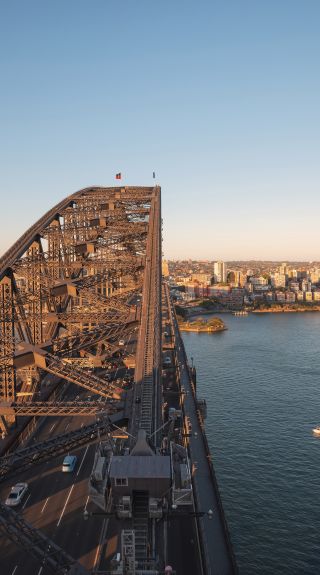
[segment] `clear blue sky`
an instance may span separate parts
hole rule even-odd
[[[114,173],[122,171],[125,185],[151,185],[153,169],[163,189],[164,257],[223,259],[265,258],[280,259],[320,259],[319,223],[320,205],[320,33],[320,0],[210,0],[197,2],[185,0],[1,0],[0,5],[0,182],[1,207],[0,254],[44,212],[66,195],[90,184],[115,185]]]

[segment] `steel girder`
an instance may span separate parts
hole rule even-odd
[[[121,399],[121,389],[119,386],[109,382],[92,374],[89,374],[85,372],[80,368],[65,362],[61,359],[50,354],[46,354],[45,359],[46,363],[44,367],[45,370],[64,379],[76,384],[83,388],[107,398],[117,399]]]
[[[88,575],[87,571],[59,546],[41,532],[28,523],[21,515],[0,502],[0,535],[7,537],[20,548],[24,549],[28,552],[44,566],[50,568],[54,575],[62,575],[67,573],[70,575]]]
[[[101,325],[97,325],[91,328],[82,331],[73,329],[70,336],[63,336],[58,339],[53,339],[53,346],[54,352],[58,355],[69,355],[70,351],[75,352],[82,350],[88,349],[103,340],[108,341],[110,339],[114,340],[134,333],[137,327],[137,320],[132,320],[127,322],[121,323],[121,321],[117,322],[115,321]]]
[[[133,414],[130,424],[130,431],[132,436],[136,437],[139,428],[144,429],[149,436],[156,429],[161,417],[160,396],[161,335],[161,283],[162,279],[161,270],[161,201],[160,194],[155,196],[154,201],[151,206],[149,222],[150,230],[148,237],[146,251],[146,264],[144,276],[142,310],[137,349],[135,376],[135,395],[139,394],[141,401],[138,405],[134,401]]]
[[[13,288],[13,282],[11,274],[3,277],[0,281],[0,356],[0,396],[1,400],[15,401],[16,396],[15,373],[14,366],[15,336],[14,331],[14,311]]]
[[[48,358],[44,369],[107,397],[115,397],[106,385],[87,377],[85,386],[84,379],[76,369],[59,363],[59,356],[64,355],[77,358],[82,349],[90,350],[91,355],[98,353],[102,341],[114,343],[115,339],[133,331],[133,320],[139,319],[140,314],[132,310],[131,297],[142,290],[147,250],[147,236],[153,233],[149,221],[151,207],[159,188],[144,187],[116,188],[91,187],[80,191],[68,197],[49,211],[20,238],[0,260],[0,400],[11,403],[16,401],[18,364],[15,360],[17,344],[39,346],[51,341],[51,350],[57,361]],[[43,366],[32,366],[32,392],[36,392],[38,378],[36,372]],[[28,382],[23,381],[20,390],[25,391],[31,380],[31,375]],[[66,286],[59,293],[59,285]],[[85,312],[89,305],[90,315]]]
[[[67,417],[72,416],[94,416],[98,413],[110,414],[115,412],[116,408],[109,403],[81,401],[39,401],[20,403],[14,402],[10,404],[5,402],[0,404],[0,413],[5,416],[7,415],[26,416],[48,416],[50,417],[63,416]],[[117,402],[117,407],[120,409],[122,405]]]
[[[103,417],[100,421],[96,421],[79,429],[62,434],[31,446],[16,450],[12,453],[6,456],[0,457],[0,481],[6,480],[25,471],[34,465],[42,463],[93,441],[107,434],[110,430],[110,426],[109,419]]]

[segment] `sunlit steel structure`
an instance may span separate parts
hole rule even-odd
[[[103,411],[102,420],[78,430],[17,451],[1,458],[1,479],[5,479],[16,473],[73,447],[81,445],[109,431],[113,412],[121,421],[129,394],[129,410],[134,398],[123,386],[94,373],[94,368],[103,368],[116,352],[120,353],[122,363],[126,360],[118,348],[121,338],[138,338],[138,358],[127,358],[136,368],[135,382],[142,396],[141,412],[135,415],[151,431],[157,423],[156,411],[151,400],[160,393],[155,389],[159,378],[160,358],[161,236],[160,187],[119,187],[115,188],[89,187],[67,197],[38,220],[0,259],[0,420],[3,434],[10,434],[21,416],[91,415]],[[0,512],[0,530],[19,546],[34,549],[34,554],[56,572],[86,572],[75,561],[41,533],[25,522],[21,516],[1,505]],[[60,382],[70,382],[104,398],[104,403],[98,402],[52,400],[40,386],[46,371]]]
[[[147,251],[153,250],[154,226],[160,227],[160,187],[140,187],[104,188],[91,186],[68,197],[49,211],[24,234],[0,260],[0,406],[1,426],[7,433],[18,415],[43,414],[43,403],[35,402],[40,390],[40,373],[45,371],[109,399],[120,400],[123,394],[122,389],[100,377],[84,370],[85,366],[102,367],[117,347],[118,340],[138,330],[140,323],[140,306],[136,306],[136,296],[142,292],[145,269],[150,265]],[[60,408],[57,404],[47,409],[52,414],[59,414]]]

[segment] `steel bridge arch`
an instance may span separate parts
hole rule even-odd
[[[117,340],[141,332],[141,317],[147,318],[142,303],[137,304],[137,297],[144,289],[148,259],[147,251],[155,249],[152,240],[156,236],[158,264],[161,258],[160,233],[160,187],[104,187],[96,186],[85,188],[67,197],[52,208],[24,233],[0,259],[0,415],[2,428],[7,434],[18,416],[37,413],[37,400],[42,393],[39,374],[45,371],[65,380],[70,381],[110,400],[109,412],[123,409],[124,390],[118,385],[106,381],[97,375],[84,373],[83,366],[100,367],[117,347]],[[143,379],[143,366],[145,362],[140,346],[140,360],[139,377]],[[48,414],[59,414],[59,405],[52,413],[52,403]]]

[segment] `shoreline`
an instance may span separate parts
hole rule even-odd
[[[292,308],[280,309],[282,308],[276,309],[259,309],[253,310],[248,313],[306,313],[310,312],[314,313],[316,312],[320,312],[320,307],[316,307],[318,308],[309,308],[311,309],[305,308],[300,308],[296,309]]]
[[[268,308],[245,310],[211,310],[198,308],[194,310],[185,309],[187,316],[185,317],[189,318],[195,316],[203,315],[222,314],[233,314],[237,311],[245,311],[249,314],[270,313],[309,313],[313,313],[320,312],[320,306],[315,307],[305,308],[304,307],[294,308]]]
[[[215,328],[209,328],[211,327],[203,328],[199,327],[185,326],[179,325],[180,332],[181,331],[189,332],[206,333],[214,333],[218,332],[225,331],[228,329],[226,326]]]
[[[192,321],[187,320],[183,320],[178,322],[179,328],[182,331],[188,332],[207,333],[214,333],[224,331],[227,329],[224,323],[221,319],[217,318],[213,318],[208,320],[201,319],[197,319]]]

